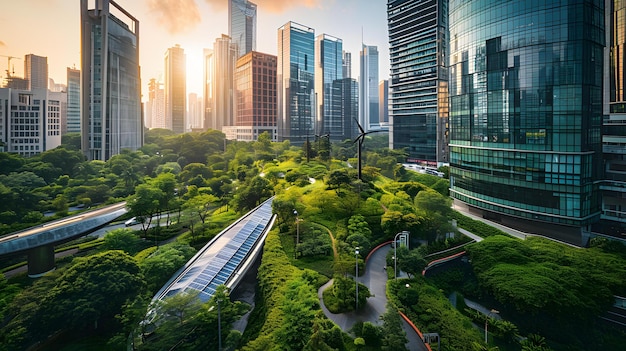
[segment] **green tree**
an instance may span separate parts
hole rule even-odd
[[[396,308],[388,304],[386,313],[380,318],[383,320],[382,333],[382,345],[381,350],[389,351],[406,350],[405,344],[408,342],[406,336],[406,334],[402,328],[401,318]]]
[[[134,234],[132,230],[127,228],[119,228],[111,231],[105,234],[104,239],[103,248],[109,250],[122,250],[127,253],[133,255],[138,252],[141,246],[142,240]]]
[[[40,157],[43,162],[50,163],[55,167],[61,169],[62,174],[73,175],[72,171],[78,163],[85,161],[83,154],[80,150],[71,150],[61,146],[54,149],[43,152]]]
[[[302,350],[313,333],[313,322],[315,315],[315,311],[319,309],[319,304],[317,296],[312,286],[302,279],[299,279],[288,283],[283,301],[280,307],[283,313],[283,324],[276,333],[277,347],[281,350]]]
[[[76,263],[71,266],[56,280],[55,285],[42,299],[44,322],[51,330],[60,329],[79,329],[91,325],[96,330],[99,321],[111,320],[122,311],[122,307],[128,300],[132,299],[145,288],[143,277],[135,260],[127,254],[121,251],[107,251],[84,258],[75,258]]]
[[[158,251],[138,263],[144,276],[147,284],[148,292],[154,293],[181,267],[195,254],[195,249],[185,244],[177,243],[173,243],[162,246]]]

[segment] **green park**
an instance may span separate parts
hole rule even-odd
[[[400,315],[405,315],[423,333],[437,333],[440,343],[430,345],[432,350],[510,350],[514,351],[577,350],[620,350],[626,343],[626,330],[601,319],[615,302],[615,296],[626,296],[626,245],[595,237],[587,248],[573,247],[536,236],[522,240],[454,210],[448,192],[447,167],[438,168],[444,177],[410,171],[401,166],[407,156],[401,151],[389,149],[386,135],[369,135],[363,143],[362,161],[357,159],[357,144],[350,140],[332,143],[325,137],[300,146],[272,142],[266,133],[253,142],[227,141],[223,133],[215,131],[180,134],[158,129],[146,132],[144,147],[137,151],[125,151],[105,161],[86,161],[79,148],[79,134],[64,135],[62,146],[30,158],[0,152],[0,235],[5,235],[102,205],[127,201],[128,213],[116,221],[140,218],[141,226],[117,228],[100,237],[88,236],[57,246],[56,269],[40,278],[29,278],[23,270],[27,258],[18,255],[0,258],[0,267],[7,277],[0,277],[0,350],[218,350],[218,338],[224,350],[404,350],[406,341]],[[192,294],[177,294],[160,302],[157,326],[149,331],[143,323],[155,293],[201,248],[228,225],[272,196],[276,221],[265,241],[257,274],[254,304],[231,300],[224,286],[208,302],[202,303]],[[324,314],[318,295],[319,288],[333,280],[323,294],[323,305],[333,314],[350,313],[373,297],[366,285],[354,283],[355,268],[363,275],[368,254],[381,245],[392,242],[398,233],[410,232],[409,247],[395,247],[387,257],[386,310],[379,323],[361,322],[344,331]],[[463,259],[422,274],[435,260],[456,254]],[[246,314],[248,325],[242,332],[232,326]],[[493,312],[488,314],[471,307],[475,303]],[[461,229],[481,238],[480,242],[461,233]],[[395,280],[396,270],[404,273]]]

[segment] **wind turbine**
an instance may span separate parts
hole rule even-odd
[[[360,134],[354,139],[353,144],[358,142],[358,179],[362,181],[362,145],[364,141],[366,135],[372,133],[379,132],[378,130],[370,131],[365,131],[359,123],[357,119],[356,118],[354,119],[358,127]]]

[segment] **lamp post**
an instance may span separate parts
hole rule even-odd
[[[222,349],[222,345],[221,326],[221,306],[220,308],[221,299],[218,299],[217,301],[218,313],[218,351],[221,351]]]
[[[489,343],[488,342],[488,318],[489,318],[491,314],[498,314],[499,312],[498,310],[492,309],[491,309],[489,313],[486,315],[485,322],[485,331],[484,329],[485,344]]]
[[[294,258],[297,258],[297,246],[299,242],[299,219],[297,210],[294,209],[293,212],[296,217],[297,232],[296,239],[296,243],[294,249]]]
[[[355,250],[355,273],[356,271],[355,278],[355,288],[356,286],[355,292],[356,290],[355,297],[355,305],[356,303],[355,311],[359,310],[358,309],[358,261],[359,247],[356,247]]]
[[[409,232],[407,231],[403,231],[398,233],[397,233],[394,238],[394,244],[393,242],[394,248],[394,280],[397,279],[397,262],[398,258],[397,254],[397,250],[398,242],[397,244],[398,236],[405,236],[405,240],[408,248],[408,244],[409,240],[408,241]]]

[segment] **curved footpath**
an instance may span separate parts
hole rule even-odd
[[[373,296],[367,299],[367,304],[357,312],[352,311],[347,313],[337,314],[330,313],[323,302],[323,291],[327,288],[332,285],[333,279],[318,289],[318,295],[321,307],[325,315],[339,326],[344,331],[349,331],[356,322],[370,322],[376,325],[382,325],[383,321],[379,318],[385,313],[387,302],[386,293],[387,273],[384,269],[385,265],[385,260],[387,253],[391,248],[389,244],[385,244],[376,248],[371,252],[366,261],[365,273],[359,277],[359,282],[368,287]],[[428,349],[415,329],[413,329],[403,318],[403,329],[405,330],[408,341],[406,345],[408,350],[415,351],[427,351]]]

